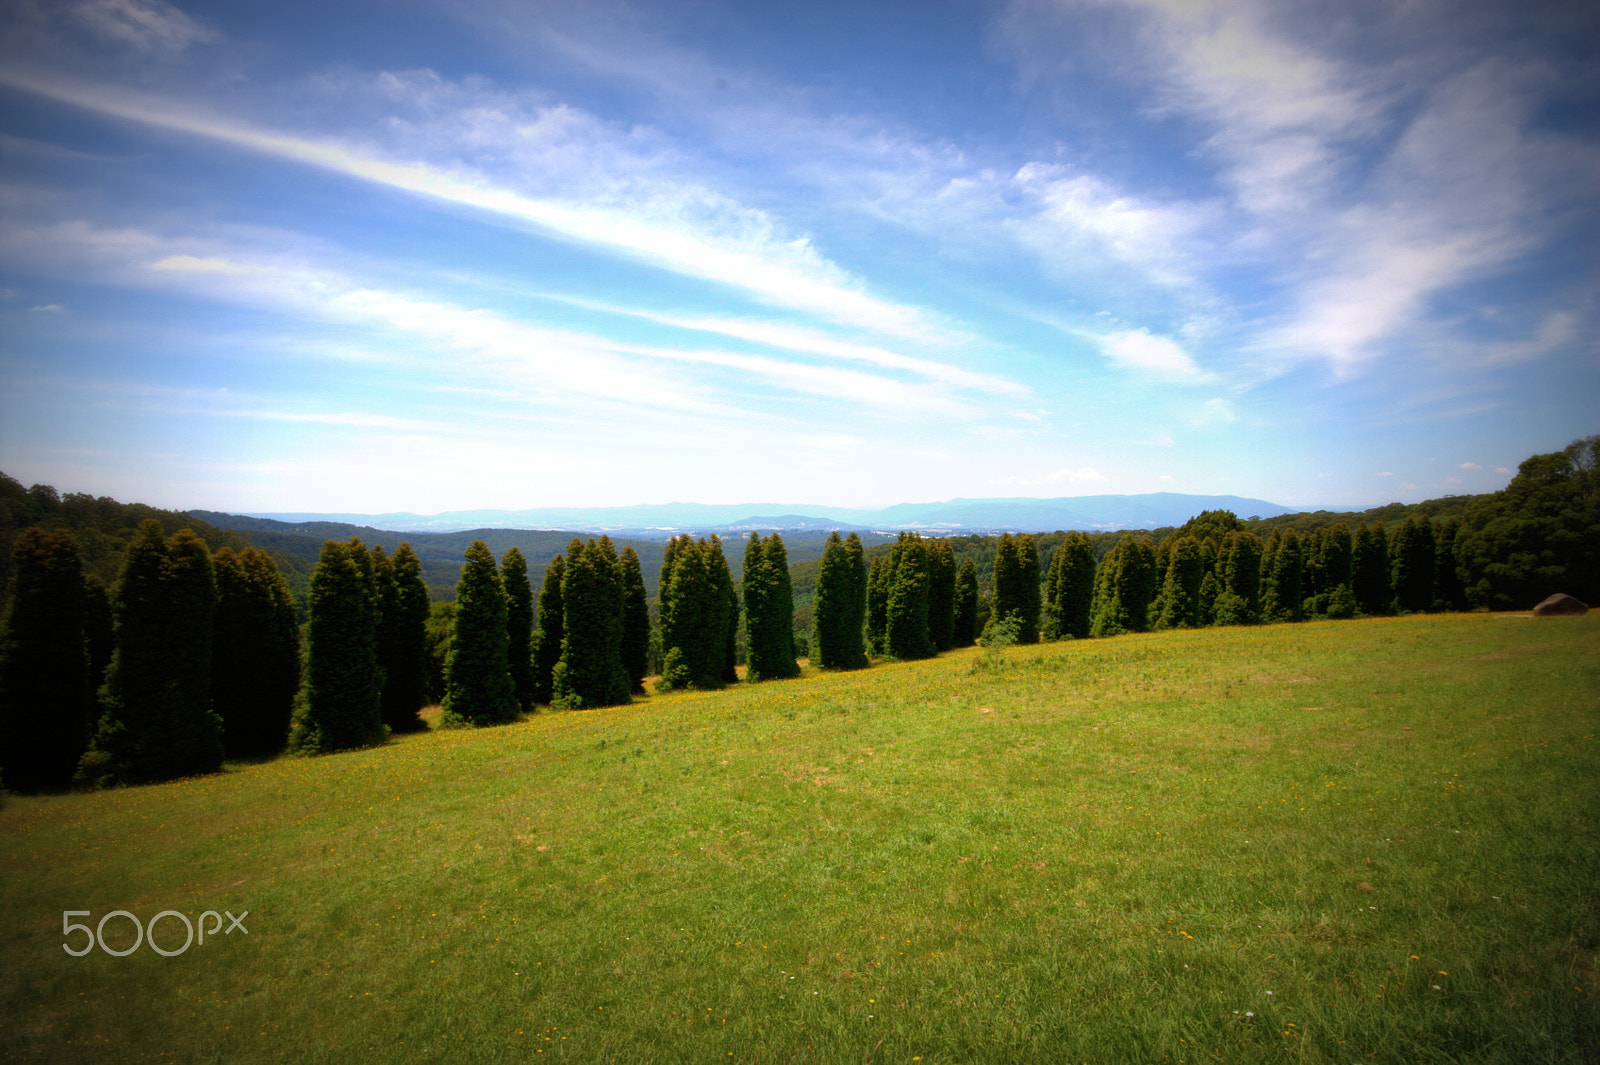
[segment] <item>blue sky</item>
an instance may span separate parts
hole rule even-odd
[[[1375,504],[1502,488],[1520,460],[1599,431],[1600,11],[1591,2],[1063,0],[877,2],[430,0],[251,4],[150,0],[6,0],[0,17],[0,469],[21,480],[171,507],[250,511],[380,511],[760,501],[866,506],[967,497],[1229,492],[1294,506]]]

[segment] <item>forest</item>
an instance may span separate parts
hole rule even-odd
[[[380,743],[392,733],[426,728],[419,711],[438,703],[440,727],[486,727],[529,713],[619,705],[653,690],[710,689],[796,677],[802,658],[821,670],[857,670],[875,661],[926,658],[957,647],[1106,637],[1155,630],[1447,611],[1527,609],[1554,592],[1594,603],[1600,595],[1600,435],[1525,460],[1505,490],[1346,514],[1320,512],[1246,521],[1227,511],[1206,511],[1172,530],[970,536],[816,537],[797,561],[778,532],[738,542],[685,535],[651,546],[551,533],[458,534],[452,595],[427,580],[422,553],[396,534],[347,535],[351,526],[221,528],[225,515],[182,514],[0,478],[0,548],[4,593],[0,656],[0,774],[6,788],[28,791],[143,783],[217,771],[225,761],[332,752]],[[518,534],[535,554],[533,562],[509,539]]]

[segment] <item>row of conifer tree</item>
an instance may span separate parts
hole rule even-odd
[[[326,542],[311,579],[304,630],[297,627],[294,601],[272,558],[257,549],[211,551],[188,529],[169,536],[148,520],[131,543],[114,594],[84,573],[70,532],[32,528],[18,537],[13,554],[11,604],[0,661],[0,761],[7,786],[24,789],[152,781],[217,770],[225,759],[353,748],[423,726],[418,712],[428,700],[428,596],[416,554],[404,543],[391,556],[358,540]],[[915,660],[976,642],[987,624],[1020,643],[1160,629],[1467,608],[1454,523],[1410,518],[1390,535],[1379,523],[1323,528],[1304,536],[1280,529],[1264,542],[1229,511],[1205,512],[1157,545],[1146,536],[1125,536],[1100,559],[1086,533],[1066,533],[1043,570],[1033,535],[1000,536],[987,598],[971,557],[958,564],[951,541],[906,533],[869,560],[858,535],[830,534],[818,570],[809,648],[815,666],[860,669],[873,657]],[[785,545],[775,532],[747,540],[737,590],[719,538],[676,537],[666,545],[654,627],[637,553],[606,538],[576,539],[547,565],[536,610],[524,556],[513,546],[498,563],[480,540],[468,547],[458,583],[441,715],[443,726],[504,724],[539,705],[576,709],[628,702],[658,661],[657,690],[718,688],[735,680],[742,613],[747,681],[797,676],[793,589]]]

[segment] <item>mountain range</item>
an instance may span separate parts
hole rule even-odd
[[[682,533],[809,530],[962,533],[1108,531],[1179,526],[1204,510],[1228,509],[1243,518],[1276,516],[1292,512],[1290,508],[1262,500],[1229,495],[1152,494],[1106,495],[1052,498],[954,499],[942,502],[904,503],[877,509],[788,504],[716,504],[670,503],[620,507],[450,511],[438,514],[256,513],[247,516],[291,523],[334,522],[400,532],[449,532],[476,529],[538,529],[619,535],[660,540]]]

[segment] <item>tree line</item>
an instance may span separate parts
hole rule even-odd
[[[32,790],[87,784],[140,783],[217,770],[225,759],[341,750],[423,727],[418,711],[438,695],[444,727],[498,725],[536,708],[579,709],[627,703],[656,672],[656,690],[715,689],[740,680],[755,682],[797,676],[801,656],[825,669],[862,669],[873,659],[918,659],[976,642],[1078,639],[1163,629],[1453,610],[1524,608],[1557,589],[1593,602],[1600,593],[1600,436],[1525,461],[1506,489],[1437,515],[1411,512],[1400,522],[1276,524],[1265,539],[1230,511],[1206,511],[1162,538],[1130,533],[1102,539],[1083,533],[1001,535],[981,542],[993,555],[985,583],[971,554],[957,561],[962,538],[925,538],[912,531],[869,553],[857,534],[828,536],[805,610],[811,624],[797,630],[793,576],[782,537],[751,533],[736,583],[719,537],[675,536],[664,549],[654,612],[635,549],[617,550],[608,537],[574,539],[546,565],[536,603],[522,552],[513,546],[497,561],[482,540],[467,547],[452,605],[432,611],[417,555],[403,542],[391,554],[356,539],[325,542],[306,590],[303,627],[278,561],[251,545],[211,548],[197,532],[146,517],[128,543],[113,590],[92,570],[70,530],[32,526],[13,536],[0,660],[0,770],[8,787]],[[55,496],[35,486],[29,498],[48,505]]]

